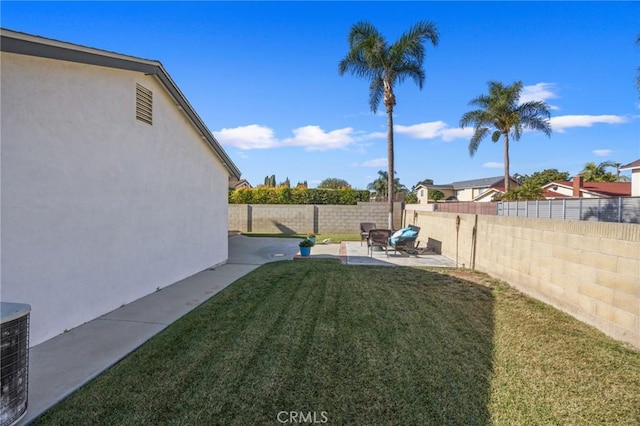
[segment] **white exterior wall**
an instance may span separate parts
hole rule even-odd
[[[34,345],[161,288],[227,259],[227,197],[228,171],[155,78],[135,72],[7,53],[3,52],[1,66],[1,206],[1,300],[31,304],[32,309],[30,345]],[[135,119],[136,82],[153,91],[153,126]]]
[[[472,201],[474,197],[474,190],[471,188],[464,188],[466,189],[457,190],[455,191],[458,201]]]
[[[632,170],[631,182],[632,190],[631,196],[640,196],[640,168]]]

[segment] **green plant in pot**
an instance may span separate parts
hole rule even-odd
[[[299,244],[300,250],[300,254],[305,257],[310,255],[311,247],[315,246],[314,245],[313,241],[312,241],[308,239],[303,239]]]

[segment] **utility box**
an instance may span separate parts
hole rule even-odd
[[[17,303],[0,302],[0,403],[0,426],[6,426],[14,424],[26,414],[28,402],[28,379],[29,331],[30,305]]]

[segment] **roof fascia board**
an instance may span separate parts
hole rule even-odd
[[[3,34],[0,45],[2,51],[33,56],[74,62],[120,69],[135,71],[150,74],[155,74],[155,69],[159,63],[151,61],[140,60],[122,55],[109,55],[108,52],[94,51],[91,49],[78,49],[61,46],[57,43],[53,44],[44,43],[10,37]]]
[[[568,189],[572,189],[574,187],[571,185],[566,184],[559,182],[555,182],[553,181],[546,184],[541,187],[543,189],[553,186],[558,186],[563,187]]]
[[[640,164],[633,164],[633,163],[630,165],[621,167],[619,170],[622,171],[633,170],[631,171],[640,169]]]

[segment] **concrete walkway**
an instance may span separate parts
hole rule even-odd
[[[29,370],[28,409],[25,416],[16,424],[21,425],[27,424],[80,387],[123,358],[172,323],[241,277],[267,262],[297,258],[299,240],[278,238],[260,238],[235,235],[229,238],[229,257],[227,263],[214,269],[208,269],[142,298],[31,348],[29,352]],[[339,244],[318,244],[312,248],[312,258],[337,258],[350,265],[456,266],[451,260],[435,254],[427,254],[416,257],[390,253],[387,259],[385,252],[374,252],[372,257],[368,255],[366,246],[355,241]]]

